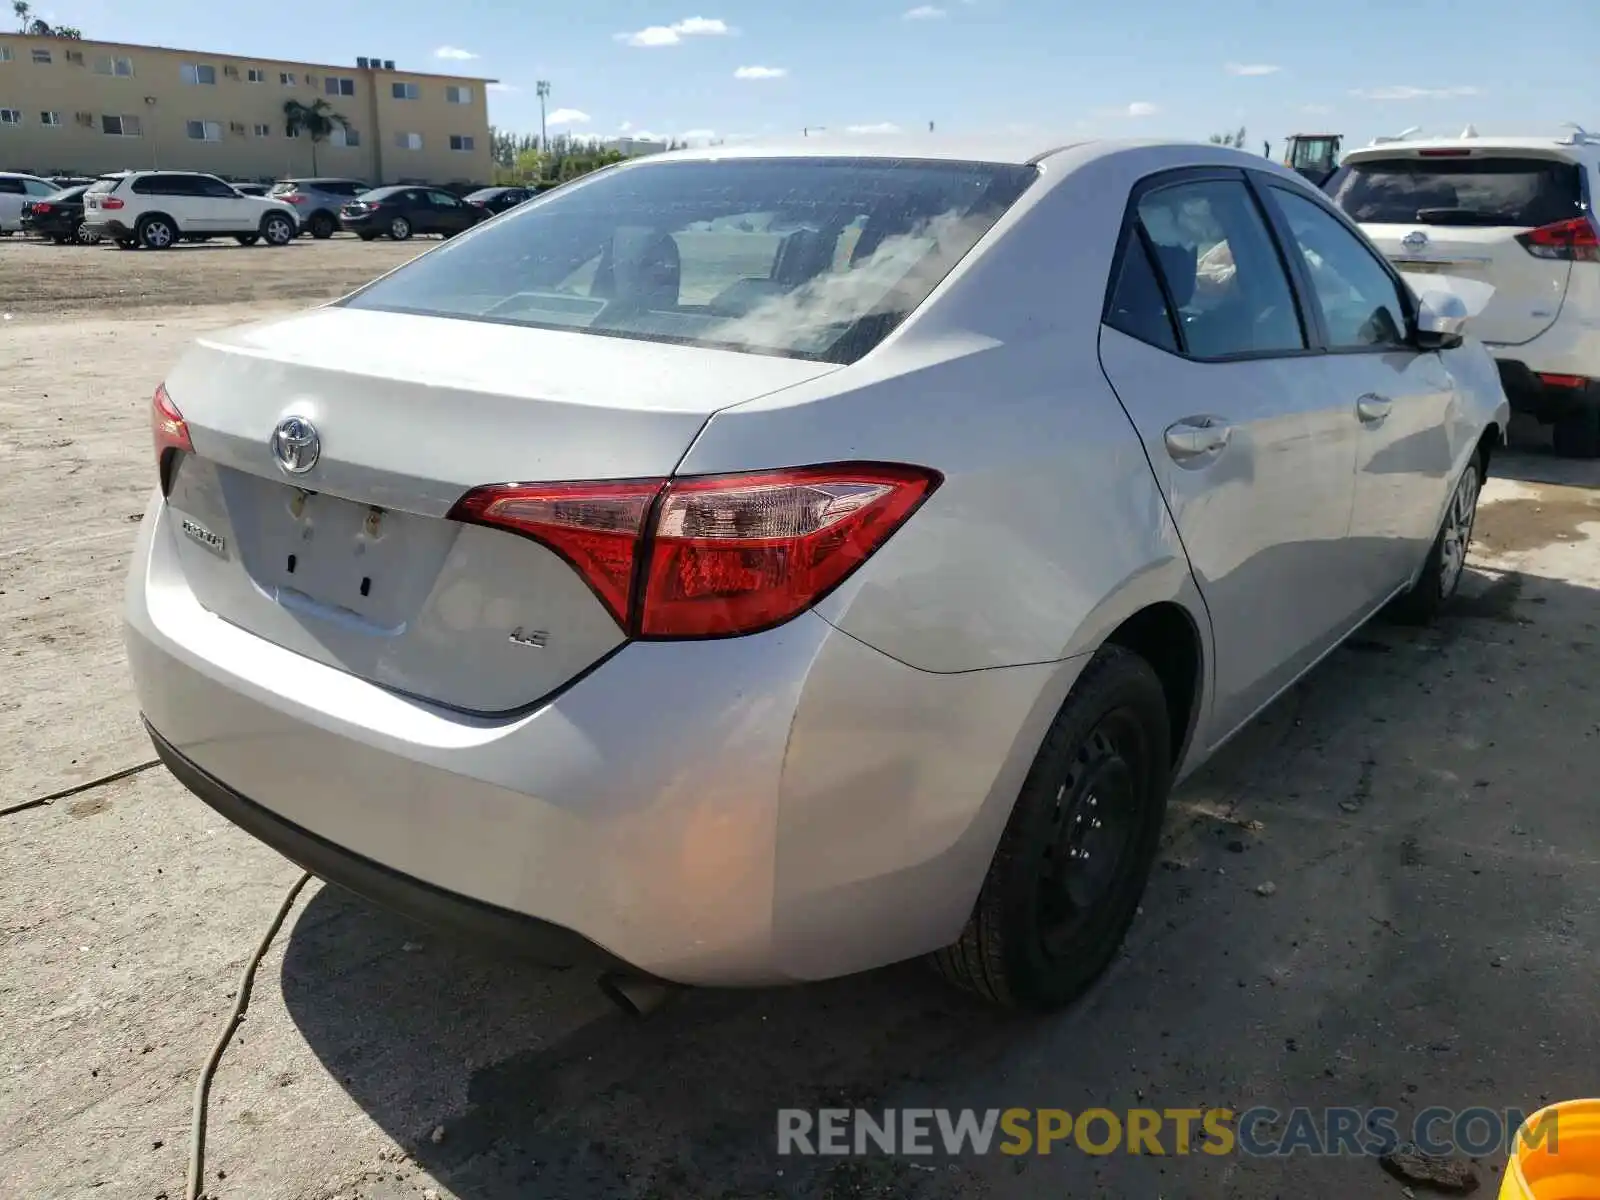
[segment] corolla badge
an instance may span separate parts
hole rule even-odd
[[[1402,240],[1402,245],[1411,250],[1418,250],[1426,246],[1430,240],[1425,232],[1419,230],[1406,235]]]
[[[314,425],[307,419],[295,415],[281,420],[274,430],[269,443],[272,454],[282,469],[293,474],[302,474],[314,467],[320,456],[320,437]]]

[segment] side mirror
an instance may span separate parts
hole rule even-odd
[[[1453,348],[1462,344],[1465,328],[1470,315],[1467,305],[1459,296],[1444,291],[1429,291],[1419,297],[1416,320],[1416,339],[1419,346],[1426,350],[1440,350]]]

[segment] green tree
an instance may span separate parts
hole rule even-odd
[[[1247,129],[1242,125],[1235,133],[1213,134],[1208,139],[1211,144],[1233,147],[1242,149],[1245,144]]]
[[[33,17],[31,5],[25,0],[13,0],[13,10],[20,23],[19,32],[27,35],[53,37],[70,40],[81,40],[82,34],[80,29],[73,26],[57,25],[53,26],[43,19]]]
[[[283,107],[287,136],[294,137],[304,133],[311,142],[311,172],[317,174],[317,148],[319,144],[327,141],[336,129],[350,130],[350,123],[346,117],[332,109],[326,100],[319,98],[308,105],[297,100],[287,100]]]

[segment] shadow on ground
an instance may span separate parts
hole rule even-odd
[[[1094,1157],[1061,1147],[1051,1157],[817,1160],[776,1156],[776,1110],[783,1107],[1032,1106],[1087,1108],[1390,1105],[1407,1121],[1427,1105],[1521,1107],[1593,1091],[1586,1068],[1600,1052],[1591,999],[1600,985],[1594,939],[1600,908],[1600,854],[1589,799],[1600,764],[1600,711],[1587,667],[1596,640],[1596,592],[1543,577],[1472,573],[1458,613],[1427,632],[1373,625],[1299,685],[1175,796],[1162,860],[1123,958],[1082,1004],[1050,1019],[999,1014],[948,990],[916,964],[790,991],[692,993],[648,1020],[630,1020],[596,1002],[588,978],[511,965],[445,946],[329,887],[313,900],[294,928],[281,978],[288,1009],[308,1044],[360,1105],[461,1200],[619,1196],[635,1198],[1148,1195],[1366,1195],[1397,1190],[1370,1158]],[[1500,1159],[1489,1155],[1478,1166],[1491,1195]]]

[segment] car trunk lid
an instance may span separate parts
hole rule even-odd
[[[1412,275],[1441,274],[1483,281],[1495,289],[1484,311],[1471,322],[1474,334],[1490,344],[1515,345],[1529,342],[1554,324],[1564,303],[1572,268],[1571,260],[1534,254],[1523,241],[1526,232],[1576,218],[1585,212],[1581,167],[1557,154],[1532,151],[1498,152],[1467,148],[1424,148],[1349,160],[1328,187],[1336,203],[1361,225],[1373,243],[1403,271]]]
[[[202,340],[168,377],[167,391],[187,425],[194,452],[178,456],[168,484],[169,523],[188,583],[204,608],[258,636],[397,691],[468,711],[504,713],[545,697],[621,644],[625,635],[601,600],[561,554],[517,534],[446,519],[456,501],[475,487],[495,483],[661,478],[670,475],[711,412],[837,369],[829,364],[501,325],[332,307]],[[294,421],[289,437],[274,437],[285,421]]]

